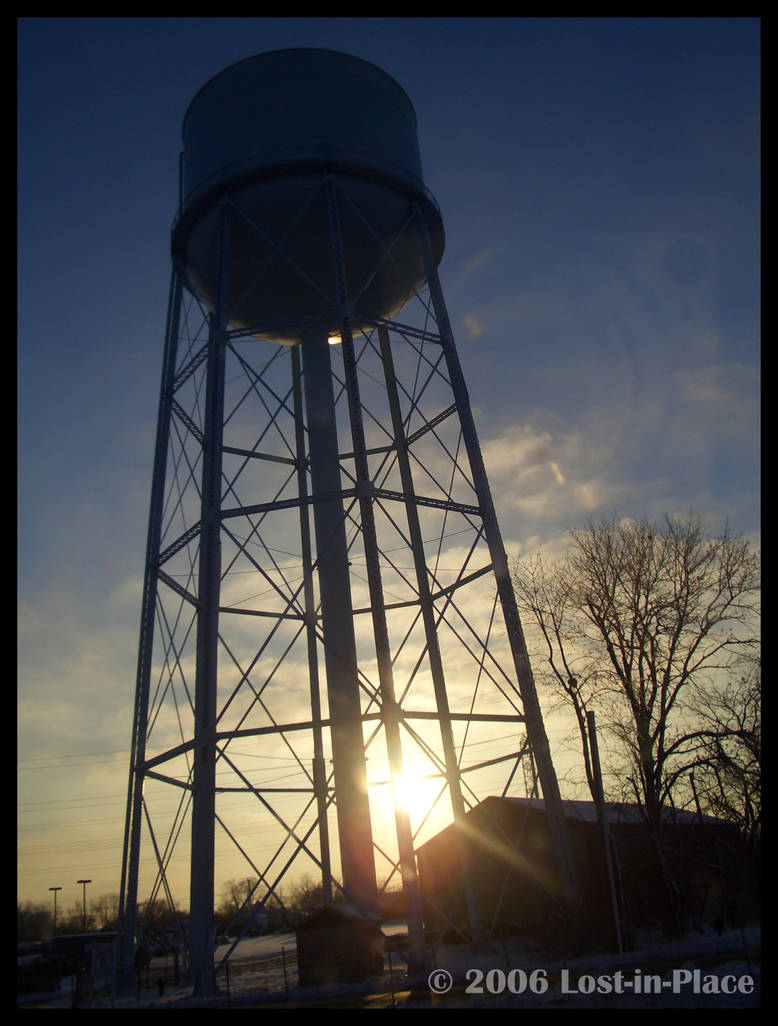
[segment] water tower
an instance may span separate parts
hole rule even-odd
[[[558,790],[470,406],[438,277],[445,238],[439,209],[423,182],[414,109],[402,88],[378,67],[344,53],[296,48],[251,56],[216,75],[195,95],[184,117],[179,207],[172,231],[172,279],[159,410],[142,609],[122,882],[121,966],[130,973],[145,911],[161,900],[172,911],[190,905],[185,937],[196,993],[214,992],[214,904],[226,880],[245,881],[244,911],[281,907],[299,873],[311,871],[325,902],[341,902],[368,921],[377,914],[380,889],[402,883],[412,965],[427,959],[414,851],[420,840],[451,821],[462,824],[468,808],[492,793],[527,793],[538,782],[546,799],[561,879],[570,876]],[[462,893],[474,939],[488,932],[465,886]],[[467,866],[468,846],[462,830],[460,858]]]

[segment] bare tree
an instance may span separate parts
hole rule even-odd
[[[567,567],[553,562],[538,554],[521,560],[514,568],[514,586],[521,612],[530,614],[529,623],[537,626],[544,661],[533,665],[534,674],[540,685],[557,698],[557,705],[569,706],[576,718],[586,779],[592,798],[596,800],[596,788],[587,727],[587,710],[593,705],[598,689],[598,651],[594,651],[583,627],[576,603],[577,589]]]
[[[240,929],[250,921],[256,899],[256,892],[259,882],[257,876],[226,880],[222,888],[221,900],[216,910],[216,915],[220,930],[224,931],[236,928]]]
[[[744,756],[759,743],[753,728],[753,688],[744,711],[737,706],[744,694],[731,686],[743,662],[758,646],[760,560],[744,539],[732,536],[727,528],[715,536],[705,531],[701,518],[691,515],[684,518],[667,517],[662,525],[641,521],[609,519],[571,532],[569,549],[561,562],[519,559],[514,575],[517,601],[539,632],[547,669],[536,673],[541,683],[544,677],[574,712],[578,727],[586,776],[593,798],[595,791],[586,720],[587,709],[595,707],[611,753],[621,760],[612,776],[621,798],[630,797],[641,807],[667,891],[666,925],[680,924],[677,889],[664,854],[662,839],[665,807],[691,803],[695,769],[701,780],[709,809],[732,814],[732,797],[738,791],[752,819],[756,815],[758,779]]]
[[[737,823],[749,846],[753,847],[761,835],[761,667],[759,659],[754,659],[743,676],[731,682],[720,694],[705,697],[704,728],[680,740],[679,748],[685,754],[695,799],[700,809]]]
[[[95,921],[96,929],[103,930],[115,929],[118,921],[119,911],[119,895],[115,893],[111,893],[101,895],[90,902],[90,911]]]
[[[649,826],[659,831],[662,808],[679,797],[680,786],[688,792],[688,773],[680,775],[679,767],[687,768],[690,746],[700,731],[717,729],[704,719],[714,702],[722,702],[739,662],[758,645],[759,558],[744,539],[732,536],[727,528],[715,536],[705,532],[701,518],[690,515],[684,518],[667,517],[662,525],[639,521],[609,519],[572,532],[569,551],[560,563],[519,560],[514,577],[518,602],[541,632],[550,680],[572,709],[578,721],[587,779],[593,785],[584,712],[595,705],[601,710],[600,720],[625,760],[620,778],[644,809]]]
[[[289,908],[298,913],[306,912],[322,903],[322,885],[306,873],[292,886],[289,896]]]
[[[236,879],[231,879],[225,882],[222,888],[222,898],[219,908],[225,915],[234,916],[245,908],[250,901],[259,881],[255,876]]]
[[[49,937],[53,934],[53,924],[52,911],[46,903],[35,903],[27,901],[17,905],[17,942],[37,941]]]

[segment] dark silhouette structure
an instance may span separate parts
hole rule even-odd
[[[189,866],[189,958],[196,994],[215,992],[213,893],[218,880],[243,875],[258,880],[245,904],[279,903],[290,873],[315,869],[327,904],[338,901],[369,922],[378,906],[377,878],[402,882],[412,965],[427,960],[414,851],[433,813],[461,823],[470,807],[495,787],[542,787],[560,879],[572,881],[559,794],[473,418],[437,271],[445,243],[441,213],[423,181],[414,110],[403,89],[379,68],[349,55],[320,50],[284,50],[248,58],[214,76],[194,97],[184,118],[179,209],[172,230],[173,271],[162,378],[142,608],[122,882],[121,971],[128,975],[143,924],[138,902],[163,896],[172,910],[180,900],[171,873],[181,852]],[[436,784],[427,809],[411,809],[400,797],[408,770]],[[461,879],[474,933],[479,931],[466,871]]]
[[[615,876],[617,909],[627,946],[641,928],[656,926],[671,934],[679,921],[688,928],[738,926],[758,910],[756,863],[733,823],[680,810],[666,809],[660,841],[662,860],[657,858],[657,840],[651,835],[639,805],[608,803],[605,810]],[[542,800],[489,797],[465,816],[465,834],[475,895],[481,920],[497,934],[517,936],[557,950],[567,951],[570,933],[569,912],[554,862],[546,809]],[[616,934],[608,875],[596,805],[590,801],[562,801],[568,833],[582,897],[583,944],[587,947],[616,951]],[[455,940],[468,930],[463,902],[456,900],[462,886],[454,857],[454,824],[417,850],[426,927]],[[668,909],[668,891],[674,896],[674,907]]]

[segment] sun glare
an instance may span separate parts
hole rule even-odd
[[[441,781],[437,778],[431,778],[415,771],[410,767],[406,767],[396,784],[396,792],[397,800],[409,814],[413,823],[418,824],[422,821],[435,801],[441,788]]]

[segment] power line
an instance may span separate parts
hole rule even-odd
[[[67,753],[21,759],[17,761],[17,765],[20,767],[34,763],[49,762],[56,760],[62,760],[114,755],[123,755],[128,754],[127,748],[121,748],[123,749],[95,752],[89,752]]]

